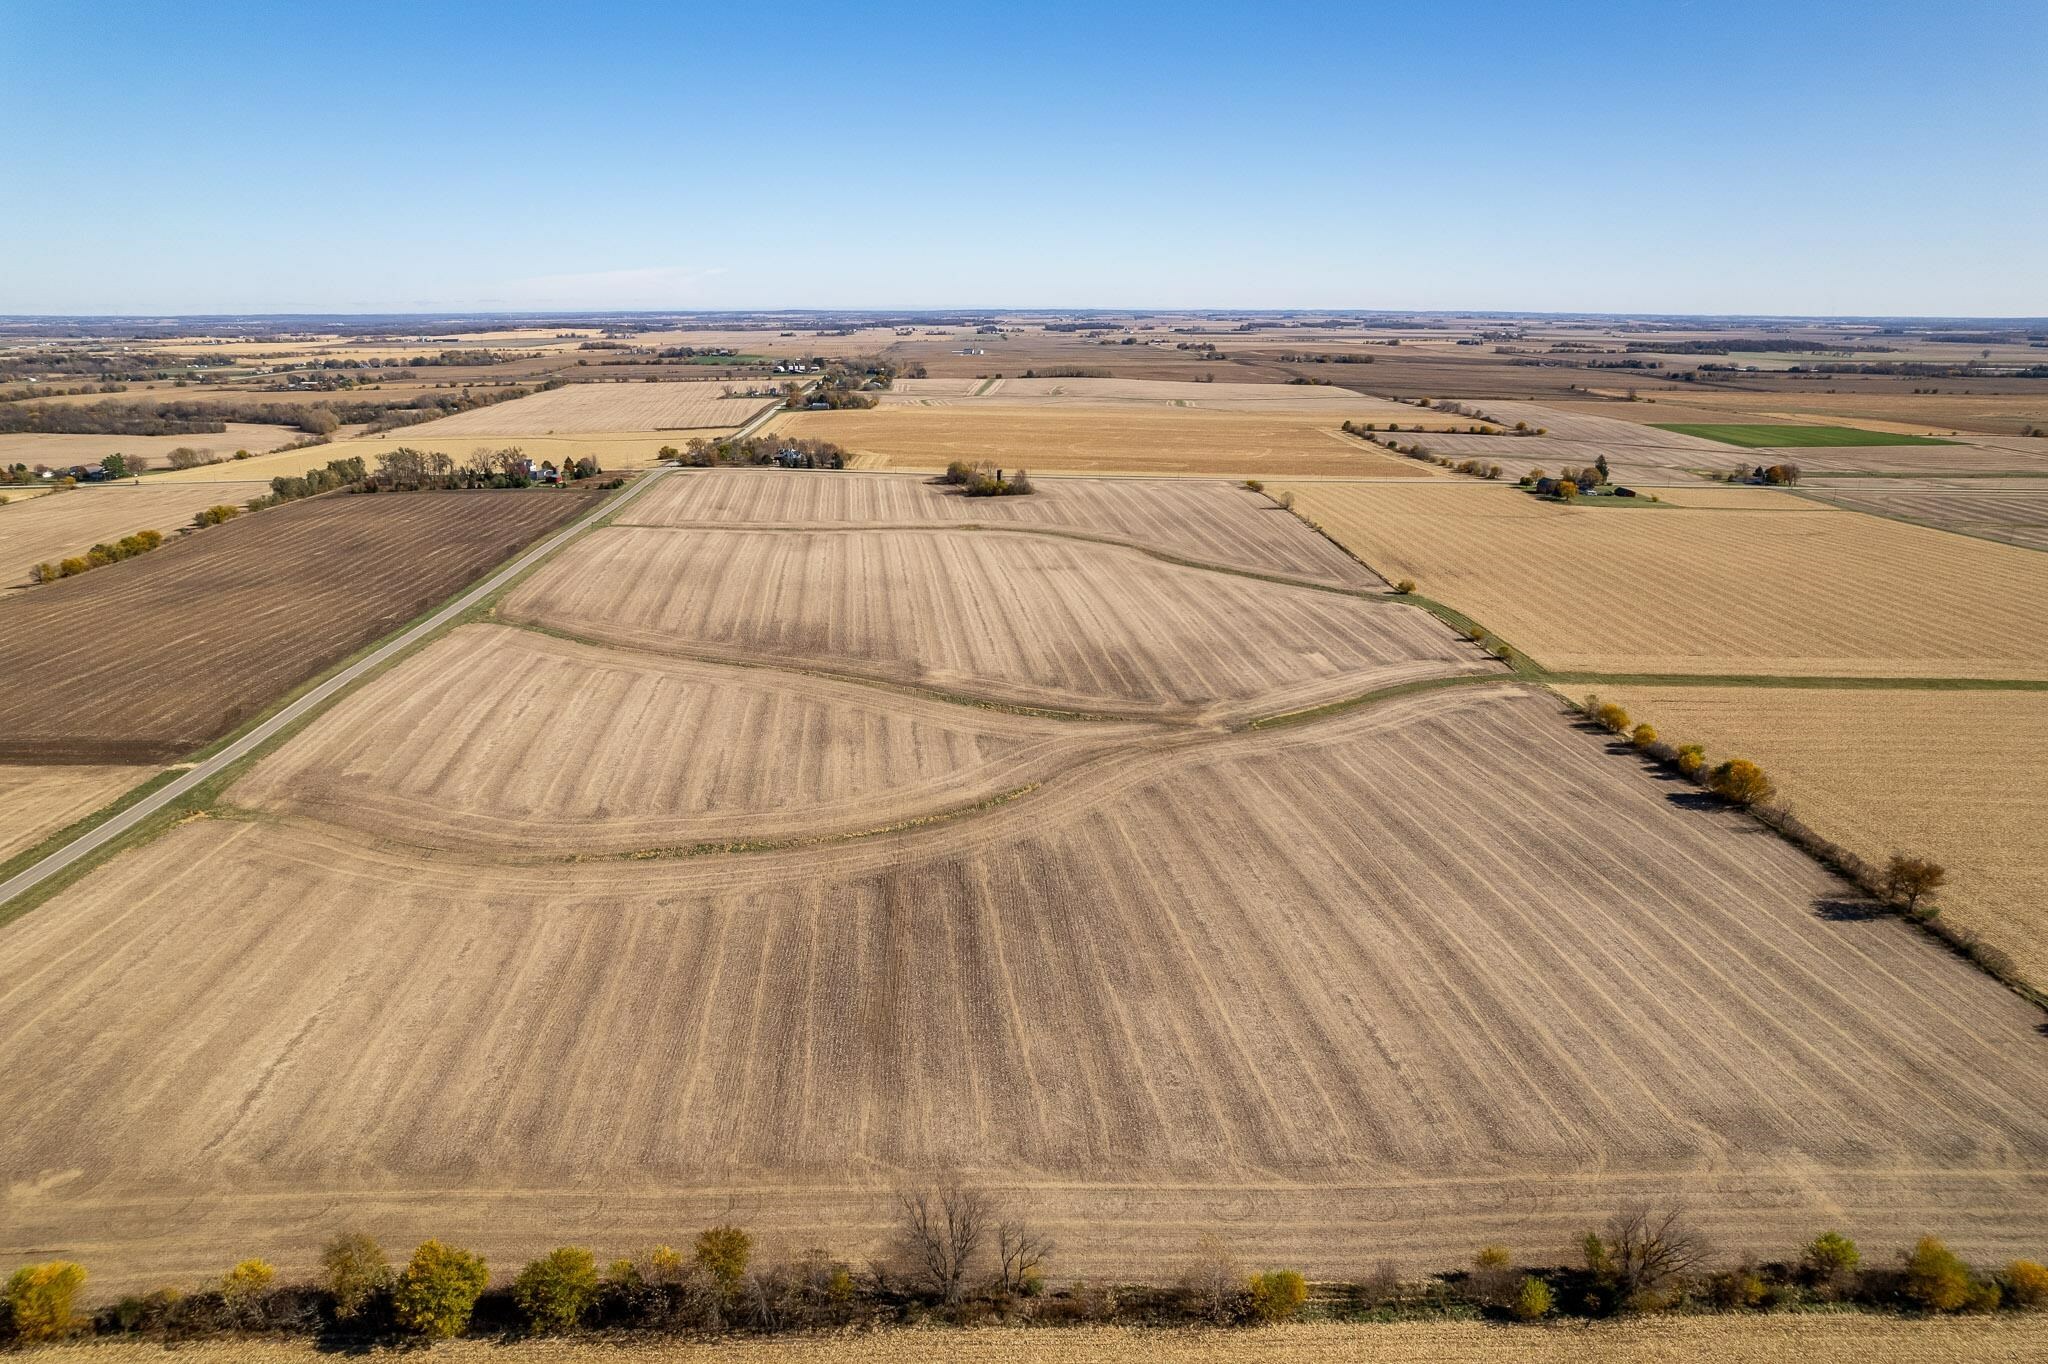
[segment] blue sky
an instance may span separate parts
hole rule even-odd
[[[855,6],[106,4],[0,1],[0,313],[832,307],[1297,307],[1873,314],[2048,315],[2048,3],[1726,3],[1172,4]]]

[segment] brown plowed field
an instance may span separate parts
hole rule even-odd
[[[990,461],[1006,469],[1024,468],[1032,472],[1192,474],[1271,478],[1281,476],[1419,477],[1431,472],[1430,467],[1394,456],[1340,433],[1342,415],[1203,411],[1156,404],[1126,408],[977,402],[944,407],[895,406],[864,410],[797,412],[777,416],[768,428],[779,435],[833,441],[855,454],[861,467],[938,470],[955,460]]]
[[[1119,546],[985,531],[705,531],[616,526],[583,537],[513,590],[502,607],[507,617],[627,647],[827,669],[1034,706],[1200,719],[1306,707],[1405,681],[1497,666],[1418,609],[1312,588],[1292,587],[1170,564]]]
[[[868,686],[607,650],[504,627],[471,626],[436,644],[347,698],[232,789],[228,801],[305,816],[402,841],[547,854],[670,848],[707,841],[747,843],[866,830],[957,808],[1011,791],[1144,731],[1124,724],[1077,724],[878,693]]]
[[[37,765],[0,765],[0,863],[22,852],[46,837],[111,802],[116,797],[147,779],[152,769],[126,766],[63,766]]]
[[[1940,894],[1945,919],[1978,932],[2013,955],[2029,979],[2048,984],[2048,771],[2030,756],[2048,749],[2048,692],[1885,691],[1727,687],[1601,687],[1602,697],[1618,701],[1673,742],[1703,742],[1716,757],[1745,756],[1762,763],[1800,816],[1826,836],[1879,863],[1897,849],[1937,859],[1950,871],[1950,885]]]
[[[1263,496],[1226,482],[1212,480],[1047,478],[1036,480],[1037,492],[1029,497],[969,498],[917,475],[741,470],[717,470],[672,477],[628,507],[619,523],[679,527],[695,525],[864,526],[983,525],[1082,533],[1217,565],[1346,586],[1381,588],[1380,579]]]
[[[205,1271],[259,1251],[294,1271],[344,1222],[402,1244],[440,1233],[509,1263],[566,1240],[622,1251],[731,1215],[787,1250],[822,1244],[860,1258],[881,1233],[891,1187],[950,1168],[1008,1193],[1059,1236],[1063,1274],[1168,1272],[1205,1229],[1314,1274],[1353,1273],[1383,1257],[1438,1268],[1500,1239],[1536,1263],[1568,1257],[1577,1233],[1628,1196],[1686,1196],[1724,1250],[1782,1252],[1828,1225],[1882,1247],[1931,1230],[1980,1260],[2035,1251],[2048,1211],[2048,1041],[2034,1009],[1897,921],[1830,914],[1845,888],[1739,815],[1695,807],[1519,688],[1479,685],[1411,697],[1321,723],[1155,747],[1071,773],[973,820],[807,851],[525,867],[381,848],[354,833],[216,819],[187,822],[0,931],[0,1179],[8,1190],[0,1259],[83,1253],[109,1288]]]
[[[2048,1359],[2048,1333],[2029,1317],[1900,1318],[1849,1313],[1758,1316],[1746,1313],[1510,1328],[1478,1321],[1428,1320],[1362,1324],[1316,1324],[1206,1331],[1094,1328],[964,1330],[924,1328],[843,1335],[732,1338],[709,1341],[607,1339],[600,1347],[587,1340],[466,1340],[437,1344],[431,1357],[439,1364],[861,1364],[1363,1364],[1700,1364],[1988,1364],[2027,1364]],[[41,1348],[34,1358],[48,1364],[161,1364],[172,1357],[187,1364],[317,1364],[331,1357],[332,1344],[240,1339],[216,1342],[180,1341],[175,1347],[134,1341]]]
[[[139,530],[155,529],[168,535],[190,524],[197,511],[224,502],[238,504],[269,491],[265,483],[203,484],[85,486],[56,495],[39,497],[0,509],[0,585],[26,581],[34,564],[83,554],[95,543],[115,540]]]
[[[326,667],[445,597],[518,548],[591,505],[584,494],[562,490],[327,497],[279,506],[179,540],[150,553],[0,601],[0,759],[132,764],[176,756],[228,731]]]
[[[737,427],[775,401],[769,398],[722,398],[730,382],[690,381],[573,384],[442,418],[408,430],[424,443],[454,437],[505,436],[729,428]]]
[[[1793,512],[1791,498],[1768,499],[1752,511],[1736,507],[1564,507],[1513,489],[1463,480],[1442,485],[1306,482],[1295,485],[1299,510],[1386,577],[1415,579],[1421,593],[1463,611],[1552,669],[1628,672],[2048,679],[2048,555],[1817,505]]]

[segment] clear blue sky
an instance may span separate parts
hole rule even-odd
[[[1150,4],[860,6],[107,4],[0,0],[0,313],[783,307],[1301,307],[1871,314],[2048,315],[2048,2],[1746,3]]]

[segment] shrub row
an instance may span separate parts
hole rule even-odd
[[[116,542],[95,544],[85,555],[68,557],[56,563],[46,562],[34,566],[30,572],[31,581],[45,583],[62,578],[72,577],[99,567],[146,553],[160,546],[164,538],[160,531],[145,529],[120,538]]]
[[[1621,706],[1589,694],[1577,707],[1589,720],[1618,735],[1627,732],[1632,745],[1643,755],[1673,769],[1731,803],[1745,808],[1759,821],[1879,903],[1890,908],[2033,1003],[2048,1009],[2048,995],[2025,978],[2010,954],[1967,929],[1944,921],[1932,898],[1947,882],[1947,869],[1933,860],[1895,850],[1881,866],[1813,830],[1786,805],[1771,802],[1777,788],[1756,763],[1736,757],[1710,766],[1701,745],[1666,743],[1648,723],[1630,727],[1630,718]]]
[[[1503,1246],[1482,1247],[1466,1267],[1411,1281],[1387,1264],[1358,1280],[1314,1284],[1292,1268],[1245,1272],[1222,1242],[1205,1237],[1179,1279],[1165,1286],[1081,1281],[1050,1291],[1043,1275],[1054,1245],[977,1191],[948,1188],[900,1196],[898,1231],[886,1255],[860,1269],[817,1249],[768,1266],[757,1263],[752,1235],[733,1224],[707,1228],[684,1251],[661,1245],[601,1268],[589,1249],[562,1246],[532,1261],[496,1289],[484,1258],[434,1239],[419,1245],[403,1265],[393,1265],[372,1237],[340,1234],[323,1250],[318,1284],[281,1284],[268,1262],[247,1259],[198,1292],[161,1289],[84,1313],[85,1268],[65,1261],[22,1266],[0,1294],[0,1339],[27,1343],[83,1335],[140,1335],[176,1340],[242,1332],[366,1340],[628,1329],[704,1334],[882,1326],[917,1322],[1172,1325],[1269,1323],[1304,1315],[1350,1320],[1430,1312],[1529,1323],[1560,1315],[1591,1317],[1657,1311],[1759,1311],[1830,1304],[1925,1314],[2048,1307],[2048,1268],[2024,1258],[1985,1273],[1928,1236],[1888,1265],[1866,1265],[1856,1243],[1830,1230],[1786,1261],[1709,1264],[1709,1248],[1678,1209],[1632,1205],[1583,1237],[1579,1265],[1525,1268]]]

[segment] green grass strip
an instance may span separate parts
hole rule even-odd
[[[1698,437],[1741,448],[1947,445],[1957,442],[1935,438],[1838,426],[1696,423],[1652,424],[1657,429]]]

